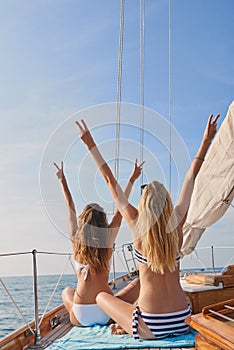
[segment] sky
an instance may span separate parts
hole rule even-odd
[[[29,254],[11,257],[0,257],[0,276],[32,274],[31,251],[35,249],[40,252],[71,252],[71,246],[67,234],[67,217],[60,186],[56,178],[53,162],[64,160],[67,179],[79,213],[87,202],[100,202],[107,212],[111,213],[112,203],[109,193],[80,140],[74,121],[84,117],[92,131],[97,143],[113,170],[115,154],[115,132],[118,68],[119,24],[120,2],[116,0],[33,0],[0,0],[0,76],[1,146],[0,181],[1,185],[0,224],[0,254],[24,252]],[[172,199],[176,201],[186,171],[199,146],[209,113],[220,114],[220,126],[234,97],[234,41],[233,0],[171,0],[171,32],[170,77],[169,72],[169,27],[168,20],[169,8],[167,0],[145,0],[144,99],[145,110],[144,115],[146,129],[143,145],[140,141],[141,96],[140,77],[140,8],[138,0],[126,0],[124,12],[122,91],[123,107],[121,113],[119,181],[123,186],[132,169],[135,158],[139,159],[144,148],[144,181],[160,180],[168,187],[171,181]],[[233,231],[233,210],[231,206],[222,219],[207,230],[199,242],[198,248],[214,246],[234,246]],[[67,257],[44,254],[38,254],[38,268],[40,274],[61,273],[67,261]],[[210,266],[210,249],[201,250],[201,256],[185,257],[181,267]],[[171,85],[171,109],[173,161],[170,177],[169,166],[169,80]],[[217,249],[216,265],[224,265],[233,254],[233,249]],[[124,222],[115,245],[119,246],[132,240]],[[131,200],[136,206],[139,199],[140,179],[134,188]],[[122,262],[118,261],[118,268],[122,270]]]

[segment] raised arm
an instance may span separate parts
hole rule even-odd
[[[112,172],[99,151],[84,120],[81,120],[81,122],[75,121],[79,129],[80,136],[82,140],[89,150],[93,158],[105,180],[110,190],[113,199],[117,207],[121,214],[124,218],[127,223],[131,223],[135,219],[137,215],[137,211],[128,201],[126,196],[119,185]],[[141,163],[140,167],[143,165]]]
[[[211,143],[216,133],[217,121],[220,115],[216,115],[216,116],[212,122],[213,117],[212,113],[208,119],[208,120],[200,146],[197,153],[192,162],[190,168],[187,173],[184,181],[178,203],[175,209],[177,217],[182,227],[186,219],[191,199],[192,194],[194,187],[194,182],[198,174],[205,159],[206,154]]]
[[[134,167],[132,172],[129,178],[126,186],[124,192],[124,194],[126,197],[128,199],[132,189],[134,183],[141,174],[144,162],[142,162],[139,166],[137,163],[137,159],[134,164]],[[119,211],[118,208],[115,213],[109,226],[110,229],[111,227],[111,233],[112,237],[111,238],[112,242],[114,242],[118,233],[122,220],[122,215]]]
[[[68,217],[68,226],[70,238],[72,239],[77,230],[77,219],[75,206],[66,180],[63,169],[63,162],[61,162],[61,166],[59,169],[59,167],[55,162],[54,165],[57,170],[56,174],[61,184],[65,201],[66,205],[67,205]]]

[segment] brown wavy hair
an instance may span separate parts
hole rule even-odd
[[[178,251],[178,234],[175,224],[169,232],[167,231],[173,216],[173,207],[170,195],[163,185],[155,180],[144,188],[138,207],[139,211],[139,215],[137,225],[138,232],[141,234],[142,250],[143,256],[147,258],[148,264],[152,271],[163,274],[167,268],[171,272],[175,271],[177,267],[176,258]]]
[[[112,253],[112,248],[109,247],[109,233],[107,219],[106,215],[102,207],[95,203],[90,204],[86,205],[79,217],[79,222],[77,231],[73,238],[72,242],[74,255],[74,259],[85,265],[89,264],[89,269],[91,273],[99,273],[105,271],[109,271],[109,261],[111,257]]]

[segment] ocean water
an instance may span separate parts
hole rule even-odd
[[[21,312],[26,320],[26,322],[21,316],[1,283],[0,284],[0,339],[22,326],[34,320],[34,293],[33,276],[18,276],[16,277],[3,277],[1,278]],[[38,276],[38,298],[39,316],[43,315],[53,292],[59,279],[59,275],[46,275],[42,276]],[[60,281],[47,310],[48,311],[61,304],[62,304],[62,298],[61,294],[63,289],[68,286],[76,288],[77,278],[75,274],[65,274]],[[122,275],[127,272],[117,272],[116,276]],[[114,274],[110,272],[110,280]]]
[[[34,295],[33,276],[18,276],[16,277],[2,277],[3,281],[17,305],[28,323],[34,319]],[[0,282],[0,338],[1,338],[22,326],[26,323],[22,318]],[[38,276],[38,293],[39,313],[40,317],[43,314],[59,278],[59,275],[50,275],[46,276]],[[57,288],[53,298],[47,310],[48,311],[62,303],[62,299],[61,294],[63,289],[67,286],[75,287],[77,280],[76,275],[64,275],[61,280]]]

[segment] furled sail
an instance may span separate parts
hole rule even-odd
[[[234,100],[229,107],[227,114],[210,148],[200,171],[197,177],[186,222],[183,229],[183,245],[181,251],[182,256],[190,254],[195,249],[196,245],[206,228],[218,221],[224,214],[233,200],[234,194]]]

